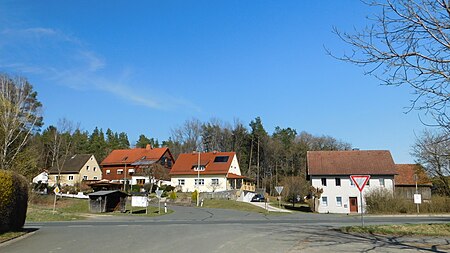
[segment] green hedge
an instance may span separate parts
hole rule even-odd
[[[25,222],[27,209],[28,199],[28,184],[26,178],[16,173],[10,171],[0,170],[0,233],[8,231],[12,231],[17,230],[22,228]]]

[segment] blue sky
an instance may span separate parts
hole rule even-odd
[[[91,132],[95,126],[128,134],[130,140],[135,142],[140,134],[163,140],[170,136],[170,129],[180,126],[186,120],[196,118],[205,121],[214,118],[231,123],[237,118],[246,125],[258,115],[270,134],[276,126],[289,127],[319,135],[325,134],[348,142],[361,149],[389,149],[397,163],[411,163],[415,160],[408,154],[415,138],[424,128],[419,119],[419,111],[406,112],[414,96],[407,87],[382,87],[374,77],[364,75],[363,69],[334,59],[326,54],[324,46],[338,54],[351,51],[349,47],[339,40],[332,32],[333,25],[346,32],[366,25],[365,17],[373,12],[359,1],[129,1],[4,1],[0,1],[0,71],[26,76],[34,86],[44,107],[44,118],[46,126],[57,123],[58,119],[65,118],[80,124],[81,128]]]

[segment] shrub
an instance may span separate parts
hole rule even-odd
[[[193,202],[197,202],[197,196],[198,194],[196,189],[193,193],[192,191],[191,198],[191,199]]]
[[[26,214],[28,201],[28,184],[26,178],[18,174],[14,173],[10,171],[0,170],[0,233],[6,231],[17,230],[23,227],[26,218]]]
[[[171,191],[169,195],[169,199],[174,200],[177,198],[177,195],[175,191]]]

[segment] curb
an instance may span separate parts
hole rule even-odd
[[[35,234],[37,230],[35,231],[29,232],[21,236],[13,238],[10,239],[0,243],[0,248],[5,247],[16,242],[29,237],[30,236],[31,236]]]

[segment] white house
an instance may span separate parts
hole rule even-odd
[[[364,195],[374,189],[381,187],[393,191],[394,189],[394,176],[396,173],[396,167],[389,151],[385,150],[369,150],[365,151],[355,150],[350,151],[307,151],[308,176],[313,187],[323,189],[317,210],[320,213],[361,213],[361,200],[359,191],[350,178],[350,175],[370,175],[370,179],[364,188],[362,203],[365,211],[365,206]]]
[[[200,192],[215,192],[228,190],[241,189],[250,191],[254,190],[254,186],[251,180],[246,177],[241,175],[241,171],[239,165],[235,152],[209,152],[207,153],[190,153],[180,154],[176,162],[172,168],[169,174],[171,178],[171,185],[177,187],[183,192],[192,192],[196,190]]]
[[[42,172],[38,175],[32,179],[32,182],[36,184],[48,184],[48,175],[47,171],[44,171]]]

